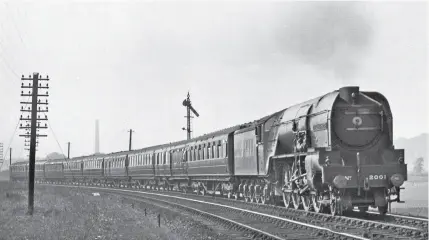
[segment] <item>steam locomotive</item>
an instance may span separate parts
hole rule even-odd
[[[369,207],[377,207],[381,214],[386,214],[390,202],[400,202],[401,185],[407,180],[407,166],[404,162],[404,150],[393,148],[393,125],[391,109],[386,98],[378,92],[362,92],[356,85],[339,89],[308,101],[282,110],[252,122],[238,125],[188,140],[128,151],[99,155],[83,156],[70,159],[58,159],[41,162],[36,162],[36,179],[40,181],[57,182],[76,182],[84,184],[99,184],[107,186],[122,186],[171,191],[195,192],[199,194],[219,194],[232,198],[265,204],[279,204],[283,202],[285,207],[341,215],[355,207],[362,211],[367,211]],[[11,166],[11,180],[25,180],[28,176],[28,163],[16,163]]]

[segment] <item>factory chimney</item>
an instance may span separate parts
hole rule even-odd
[[[99,120],[97,119],[95,123],[95,154],[98,154],[99,152]]]

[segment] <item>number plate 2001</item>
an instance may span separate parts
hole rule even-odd
[[[387,179],[387,175],[369,175],[368,178],[370,180],[385,180]]]

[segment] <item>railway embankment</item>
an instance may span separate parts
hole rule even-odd
[[[128,201],[124,197],[74,189],[42,187],[37,187],[35,191],[35,208],[33,216],[27,216],[27,189],[25,184],[13,184],[6,182],[0,182],[0,239],[39,239],[43,240],[58,239],[230,239],[240,237],[235,233],[207,221],[169,209],[160,208],[149,203],[136,204]]]

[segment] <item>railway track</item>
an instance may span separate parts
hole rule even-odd
[[[374,214],[367,214],[361,218],[356,217],[334,216],[311,212],[306,212],[302,210],[288,209],[283,207],[244,202],[220,197],[204,196],[192,194],[186,194],[179,192],[164,191],[161,195],[159,191],[149,190],[129,190],[114,188],[116,189],[101,187],[84,187],[82,188],[95,189],[106,192],[115,193],[119,192],[124,195],[134,195],[130,197],[142,197],[142,193],[155,199],[169,202],[176,201],[187,201],[200,206],[188,206],[192,208],[203,209],[210,209],[214,206],[221,207],[210,214],[225,212],[224,214],[234,212],[233,216],[245,215],[249,220],[257,219],[259,229],[261,228],[265,229],[270,226],[283,231],[278,233],[277,237],[288,236],[286,229],[294,229],[297,235],[297,239],[309,239],[303,238],[299,231],[305,226],[304,233],[307,238],[309,233],[315,239],[326,239],[327,237],[344,239],[428,239],[427,223],[427,219],[393,216],[382,216]],[[252,215],[239,214],[238,209]],[[241,219],[242,224],[246,225],[245,219]],[[228,215],[222,217],[228,220]],[[386,217],[391,220],[386,222]],[[250,225],[248,229],[254,228]],[[235,209],[232,211],[224,211],[227,210]],[[260,221],[264,222],[261,226]],[[271,229],[269,232],[274,233]],[[323,232],[322,236],[318,235]]]
[[[206,217],[211,220],[215,220],[223,225],[241,231],[252,238],[261,239],[340,239],[367,240],[368,238],[344,232],[336,231],[323,227],[317,225],[304,223],[277,216],[221,204],[177,196],[143,191],[124,189],[116,189],[100,187],[60,185],[53,186],[71,187],[114,194],[118,194],[132,199],[138,201],[143,200],[149,200],[156,203],[160,203],[166,205]]]

